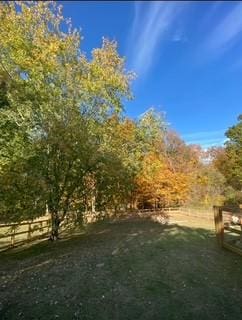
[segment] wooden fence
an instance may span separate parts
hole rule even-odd
[[[0,251],[2,251],[28,243],[41,238],[46,239],[44,238],[49,238],[51,231],[51,215],[47,215],[33,220],[25,221],[18,223],[0,224]],[[73,226],[73,221],[77,218],[73,215],[64,219],[61,224],[59,233],[61,234],[70,227]]]
[[[211,208],[192,207],[191,207],[181,207],[179,211],[181,213],[184,215],[190,216],[192,217],[205,219],[213,221],[214,217],[213,213],[213,209]]]
[[[51,220],[50,216],[45,216],[38,219],[33,220],[29,221],[24,221],[20,223],[0,224],[0,251],[19,246],[26,243],[36,240],[40,238],[47,238],[51,231]],[[118,216],[124,216],[128,215],[132,216],[133,214],[144,217],[147,215],[157,213],[163,212],[170,213],[179,213],[186,214],[190,216],[201,217],[205,218],[204,212],[200,212],[197,214],[193,212],[193,214],[188,208],[172,207],[156,209],[143,209],[131,211],[122,211],[118,213],[111,212],[91,212],[85,213],[84,218],[84,224],[92,223],[107,218],[107,216],[113,216],[114,214]],[[65,220],[61,225],[61,233],[72,224],[72,218]]]
[[[32,241],[49,235],[51,228],[51,220],[49,216],[44,217],[30,221],[24,221],[20,223],[0,224],[0,251],[5,250],[9,248],[16,247],[27,242],[31,242]]]
[[[237,254],[242,255],[242,209],[235,210],[222,207],[214,206],[214,217],[216,236],[220,247],[227,249]]]

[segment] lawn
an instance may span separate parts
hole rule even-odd
[[[100,320],[127,319],[236,319],[241,319],[242,283],[242,257],[218,248],[214,234],[213,222],[205,220],[178,215],[170,219],[168,226],[146,219],[130,219],[96,224],[91,226],[86,233],[80,234],[52,243],[46,241],[21,250],[5,252],[0,255],[0,319],[96,319]]]

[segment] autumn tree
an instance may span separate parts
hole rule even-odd
[[[198,167],[196,171],[190,192],[188,204],[194,206],[210,207],[210,208],[214,205],[222,205],[224,200],[225,182],[225,178],[214,165],[212,162],[210,163],[201,163]]]
[[[24,217],[34,217],[43,214],[46,203],[52,216],[52,238],[57,237],[59,225],[68,212],[80,205],[78,198],[83,196],[87,176],[93,175],[103,156],[99,139],[99,130],[110,114],[122,112],[122,99],[130,96],[129,84],[133,75],[124,71],[124,60],[118,56],[116,43],[104,39],[101,48],[93,50],[92,57],[90,61],[80,52],[81,35],[76,31],[71,29],[70,23],[62,16],[61,7],[51,2],[10,2],[0,4],[0,19],[1,35],[0,44],[1,64],[7,72],[10,84],[5,94],[10,106],[1,109],[1,144],[0,173],[1,185],[0,189],[2,220],[20,220]],[[21,194],[29,194],[29,197],[21,197]]]
[[[237,190],[242,191],[242,114],[238,118],[238,123],[227,130],[226,135],[228,139],[225,146],[226,162],[224,170],[222,169],[225,176],[229,184]]]
[[[242,201],[242,118],[241,114],[238,118],[238,123],[227,130],[226,135],[228,139],[225,144],[225,148],[215,148],[211,150],[211,154],[215,167],[222,173],[226,180],[226,188],[224,192],[225,199],[225,203],[239,205]]]
[[[189,190],[189,177],[188,173],[191,167],[189,161],[193,162],[192,156],[190,150],[180,138],[168,128],[164,116],[153,109],[149,109],[142,117],[137,124],[139,131],[139,140],[141,141],[140,156],[141,169],[136,178],[137,190],[137,198],[140,206],[164,207],[165,206],[182,204],[187,198]]]

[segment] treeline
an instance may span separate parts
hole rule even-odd
[[[162,114],[150,109],[136,121],[125,117],[124,108],[125,99],[133,99],[130,87],[135,75],[125,69],[125,60],[118,55],[116,42],[103,39],[101,48],[94,49],[89,60],[81,50],[81,34],[72,28],[71,23],[62,16],[61,7],[51,2],[0,2],[0,9],[0,214],[0,221],[17,221],[43,215],[47,208],[51,214],[53,223],[53,237],[57,236],[59,223],[71,212],[75,211],[81,215],[90,210],[96,211],[113,209],[159,207],[181,205],[185,203],[209,205],[222,203],[225,198],[226,182],[232,185],[229,190],[233,193],[241,187],[241,175],[239,184],[234,183],[234,177],[226,175],[230,164],[224,169],[225,150],[212,150],[209,155],[196,146],[187,146],[176,133],[169,129]],[[234,160],[234,143],[228,144],[229,153]],[[233,139],[233,131],[228,138]],[[241,159],[238,155],[238,160],[241,167]]]
[[[242,208],[242,114],[238,116],[238,123],[228,129],[226,133],[227,139],[224,148],[212,148],[209,150],[212,161],[214,166],[223,176],[225,180],[223,191],[223,203],[226,205]]]

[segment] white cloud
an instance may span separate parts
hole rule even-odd
[[[130,33],[129,42],[129,56],[131,56],[131,63],[132,69],[140,74],[145,74],[150,69],[155,58],[155,53],[157,52],[160,42],[175,20],[183,5],[178,5],[174,2],[151,2],[135,2],[135,11],[133,25]]]
[[[214,146],[219,146],[223,145],[226,140],[225,136],[224,134],[226,130],[219,130],[215,131],[211,131],[199,132],[184,134],[182,134],[182,138],[189,144],[198,144],[202,146],[202,148],[206,148]]]
[[[206,49],[209,53],[214,55],[218,55],[231,48],[237,41],[242,33],[242,3],[239,2],[230,10],[224,18],[212,31],[206,40],[205,45]]]
[[[177,29],[174,34],[172,38],[172,41],[175,42],[186,42],[187,40],[187,38],[185,34],[181,29]]]

